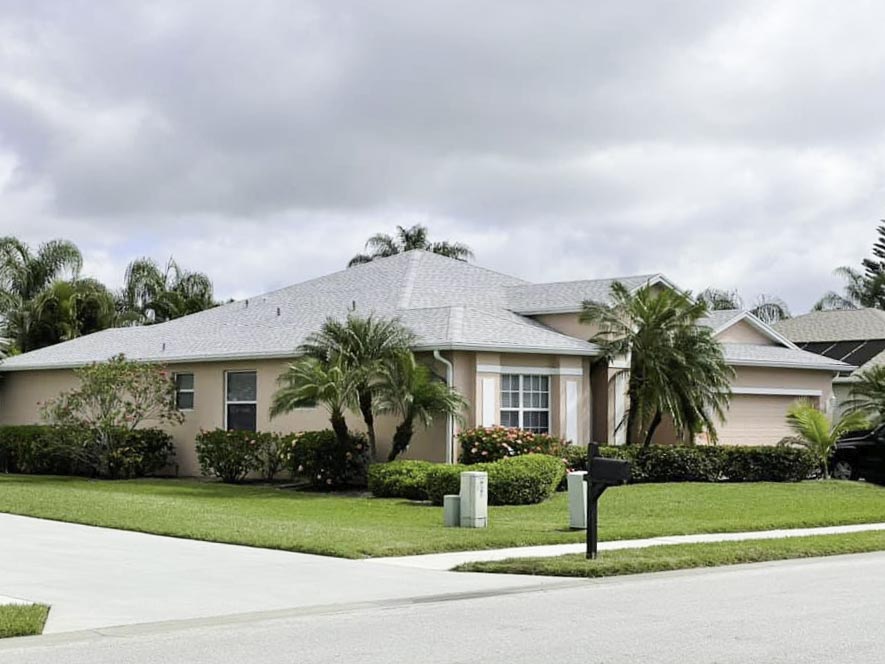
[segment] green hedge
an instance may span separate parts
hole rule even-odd
[[[112,479],[140,477],[158,472],[171,464],[174,450],[171,438],[166,432],[156,429],[119,430],[104,440],[94,431],[83,428],[40,425],[0,426],[0,471],[14,473],[98,476]]]
[[[346,443],[340,443],[332,430],[298,432],[292,435],[288,463],[293,476],[303,478],[315,488],[328,490],[345,487],[365,487],[368,462],[368,446],[366,438],[361,434],[351,434]]]
[[[368,488],[375,497],[384,498],[404,498],[412,500],[427,500],[428,496],[426,487],[428,471],[436,465],[427,461],[402,460],[385,463],[373,464],[368,471]]]
[[[460,490],[460,473],[467,471],[483,471],[488,473],[488,495],[489,505],[514,505],[539,503],[551,496],[560,482],[565,472],[565,467],[560,459],[546,455],[532,454],[502,460],[486,464],[458,465],[434,464],[427,472],[426,490],[429,498],[434,504],[441,505],[445,494],[458,494]]]
[[[460,450],[459,462],[463,464],[490,463],[505,458],[531,454],[542,454],[558,456],[566,446],[565,441],[555,436],[518,429],[499,426],[477,427],[465,430],[458,434]]]

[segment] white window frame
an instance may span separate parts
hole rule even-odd
[[[551,433],[551,380],[549,375],[514,374],[501,374],[501,383],[499,392],[502,396],[504,392],[504,378],[518,378],[518,406],[503,407],[503,401],[500,408],[500,413],[509,412],[518,412],[518,428],[525,429],[525,413],[532,412],[536,412],[547,413],[547,430],[539,433]],[[525,406],[525,387],[526,379],[530,380],[533,378],[542,378],[546,380],[546,391],[532,392],[547,395],[547,407],[529,407]],[[511,393],[514,390],[506,390]],[[499,415],[499,421],[501,421],[500,414]]]
[[[175,408],[181,412],[193,412],[195,405],[195,376],[193,372],[177,372],[173,374],[173,379],[175,386]],[[192,404],[191,408],[178,408],[178,396],[183,393],[188,393],[192,395]],[[192,378],[192,387],[189,389],[180,389],[177,382],[178,376],[182,376],[185,375],[190,375]]]
[[[256,414],[256,432],[258,427],[257,418],[258,410],[257,406],[258,402],[258,383],[257,370],[251,369],[246,369],[242,370],[224,371],[224,430],[228,430],[228,409],[229,405],[254,405]],[[228,382],[230,374],[253,374],[255,377],[255,400],[244,401],[242,400],[232,401],[228,399]]]

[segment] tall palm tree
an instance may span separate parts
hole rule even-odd
[[[349,432],[344,413],[356,400],[356,387],[353,374],[347,371],[340,361],[326,361],[304,355],[291,364],[287,368],[278,378],[278,388],[273,396],[269,415],[273,418],[299,408],[309,408],[320,404],[328,411],[332,428],[339,443],[346,445],[349,439]]]
[[[409,447],[416,421],[425,427],[430,427],[435,416],[452,416],[463,422],[463,412],[468,403],[459,393],[433,374],[427,367],[417,362],[412,352],[405,352],[384,362],[377,387],[378,405],[380,411],[397,415],[403,419],[395,429],[392,447],[387,460],[392,461]]]
[[[857,380],[852,384],[849,394],[849,398],[844,404],[846,412],[861,412],[868,416],[878,425],[885,417],[885,365],[881,365],[870,368],[855,375]]]
[[[846,265],[836,269],[833,273],[845,279],[845,285],[842,294],[831,291],[826,294],[812,306],[814,311],[821,311],[854,309],[868,307],[872,308],[885,309],[885,272],[877,273],[863,273]]]
[[[841,436],[850,431],[862,429],[868,427],[868,420],[862,412],[856,411],[846,413],[836,421],[832,421],[827,416],[808,401],[803,399],[791,404],[787,414],[787,423],[798,436],[786,440],[781,444],[794,444],[804,447],[810,451],[818,462],[825,478],[829,479],[829,461],[836,443]]]
[[[630,365],[627,389],[629,404],[625,418],[618,426],[626,426],[628,443],[643,439],[643,445],[650,445],[657,428],[665,416],[671,417],[677,429],[687,438],[701,427],[706,428],[712,440],[716,440],[715,416],[722,420],[730,398],[730,383],[733,373],[710,329],[697,323],[708,313],[707,304],[692,299],[688,294],[647,286],[633,292],[617,281],[611,288],[611,305],[585,301],[580,321],[598,325],[598,331],[590,340],[599,345],[607,359],[630,356]]]
[[[378,258],[389,257],[407,251],[418,249],[424,250],[459,260],[465,261],[473,258],[473,251],[464,243],[441,241],[432,243],[428,239],[428,229],[421,225],[415,225],[409,228],[397,226],[396,238],[384,233],[371,236],[365,246],[369,253],[356,254],[349,262],[347,267],[369,262]]]
[[[787,304],[779,297],[762,294],[756,298],[753,304],[748,310],[755,316],[769,325],[791,317]],[[705,303],[710,310],[725,310],[744,309],[745,305],[743,299],[735,289],[731,291],[713,288],[707,288],[698,294],[697,299]]]
[[[343,320],[328,318],[319,331],[309,336],[298,350],[301,354],[326,362],[337,362],[352,376],[355,386],[357,405],[366,424],[370,459],[375,460],[376,441],[373,398],[375,389],[374,385],[384,363],[408,352],[415,339],[414,334],[394,319],[385,319],[372,316],[363,317],[352,314]]]
[[[213,296],[213,286],[208,276],[202,273],[183,270],[171,257],[164,269],[151,258],[141,258],[131,262],[126,270],[124,287],[119,296],[119,308],[124,319],[131,324],[149,324],[163,322],[208,309],[216,306]]]
[[[697,296],[697,300],[704,302],[710,311],[743,309],[743,301],[736,290],[726,290],[709,287],[701,291]]]
[[[114,296],[102,283],[90,278],[80,278],[69,281],[56,281],[34,299],[28,313],[30,323],[19,340],[19,346],[25,351],[69,340],[114,326],[116,319]]]

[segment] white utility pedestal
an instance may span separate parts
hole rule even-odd
[[[483,528],[487,526],[488,520],[488,477],[486,472],[477,472],[472,471],[460,473],[460,526],[466,528]]]
[[[449,494],[444,496],[444,527],[460,527],[460,495]]]
[[[573,529],[586,529],[587,509],[587,482],[585,481],[586,471],[574,471],[568,473],[567,478],[568,501],[569,511],[569,527]]]

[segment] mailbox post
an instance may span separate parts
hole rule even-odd
[[[588,498],[587,503],[587,545],[586,556],[588,560],[597,558],[598,542],[598,499],[608,487],[626,484],[630,477],[630,464],[626,461],[615,459],[609,459],[599,456],[598,445],[591,442],[588,446],[588,471],[584,478],[587,483]]]

